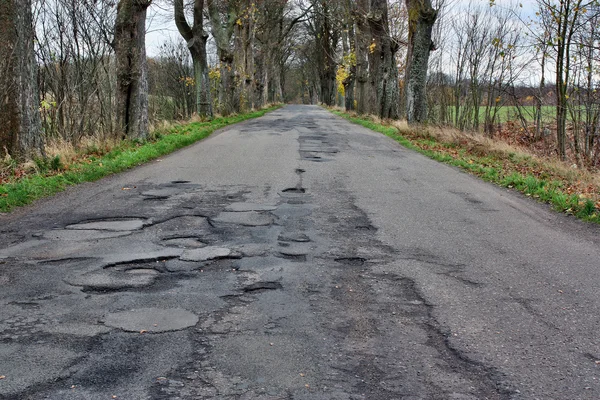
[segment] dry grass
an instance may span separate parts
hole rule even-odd
[[[467,153],[481,157],[492,156],[501,160],[510,160],[520,165],[531,167],[530,171],[522,170],[537,176],[536,168],[542,169],[554,178],[567,182],[571,187],[577,187],[581,191],[600,196],[600,173],[589,171],[551,157],[544,157],[524,147],[508,143],[500,139],[493,139],[479,133],[465,132],[449,127],[430,126],[420,129],[414,129],[409,126],[406,121],[387,121],[391,125],[396,127],[401,134],[413,138],[432,139],[439,143],[453,145],[465,149]]]

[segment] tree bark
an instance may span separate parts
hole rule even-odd
[[[176,26],[181,35],[187,43],[193,61],[196,96],[196,110],[199,116],[211,118],[213,113],[208,64],[207,60],[206,45],[208,38],[208,34],[204,31],[203,18],[204,0],[195,0],[194,5],[194,24],[190,27],[185,17],[183,0],[175,0],[174,9]]]
[[[148,68],[145,47],[145,25],[147,8],[151,5],[151,0],[122,0],[118,3],[115,27],[114,45],[117,71],[117,83],[118,87],[117,100],[117,118],[123,137],[133,139],[146,139],[148,135],[149,124],[148,117]]]
[[[343,83],[345,96],[344,100],[346,104],[344,104],[346,111],[353,111],[355,108],[355,99],[354,94],[356,75],[356,47],[354,31],[353,5],[352,1],[348,0],[345,4],[344,28],[342,36],[342,41],[344,50],[344,54],[346,58],[345,62],[345,66],[348,70],[348,75]]]
[[[354,12],[355,27],[354,28],[356,48],[356,71],[357,93],[357,110],[360,115],[365,114],[369,111],[368,104],[368,71],[369,46],[371,42],[370,37],[370,32],[366,17],[369,8],[368,4],[368,0],[357,0]]]
[[[319,0],[315,5],[317,12],[316,24],[317,42],[317,57],[319,68],[320,85],[321,95],[321,102],[329,106],[335,105],[336,91],[336,64],[334,58],[335,47],[337,46],[337,33],[332,29],[332,18],[329,5],[327,0]]]
[[[39,101],[37,85],[37,68],[34,52],[34,30],[32,21],[31,0],[0,0],[0,122],[0,152],[4,154],[4,148],[11,157],[21,161],[33,156],[43,155],[43,140],[41,134],[41,121],[39,111]]]
[[[395,55],[399,47],[389,34],[389,28],[387,0],[371,0],[371,7],[368,17],[371,32],[374,40],[371,55],[369,58],[370,62],[369,68],[371,73],[370,82],[375,95],[375,113],[381,118],[399,119],[399,98],[398,69],[396,64]]]
[[[212,33],[216,43],[218,56],[220,61],[221,89],[219,95],[219,100],[221,113],[226,116],[239,111],[239,101],[236,101],[235,91],[235,79],[234,56],[231,44],[231,40],[238,15],[235,8],[232,4],[227,5],[227,15],[223,22],[221,15],[218,2],[214,0],[207,0],[207,4],[209,12],[209,17]]]
[[[406,0],[407,7],[409,15],[409,45],[407,57],[406,86],[406,105],[407,119],[409,124],[416,123],[424,123],[427,119],[427,101],[426,96],[427,74],[430,51],[434,48],[431,40],[433,27],[437,18],[438,13],[433,8],[430,0]]]

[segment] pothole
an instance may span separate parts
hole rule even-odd
[[[105,239],[121,237],[131,235],[132,232],[128,230],[120,230],[118,231],[102,230],[74,229],[59,229],[55,230],[45,231],[41,236],[42,238],[50,240],[67,241],[84,241]]]
[[[185,251],[179,259],[183,261],[200,262],[220,259],[233,258],[241,258],[240,254],[233,251],[231,249],[213,246],[207,247]]]
[[[352,266],[361,266],[365,264],[366,260],[366,259],[358,257],[345,257],[341,258],[336,258],[335,261],[342,264]]]
[[[173,196],[180,193],[180,189],[174,188],[162,188],[160,189],[155,189],[146,191],[141,193],[141,195],[146,198],[143,200],[164,200],[168,199]]]
[[[164,234],[168,234],[172,231],[171,235],[182,235],[182,231],[189,232],[193,232],[204,231],[209,232],[211,227],[206,217],[190,215],[191,216],[177,216],[155,224],[150,228]]]
[[[284,242],[299,242],[301,243],[310,242],[311,240],[306,234],[300,233],[283,233],[279,235],[278,240]]]
[[[106,270],[90,272],[79,276],[67,279],[66,282],[73,286],[82,287],[84,292],[94,291],[105,292],[119,291],[120,290],[138,288],[149,286],[153,284],[159,274],[156,270],[151,270],[146,269],[133,273],[122,271],[114,271]]]
[[[360,226],[356,226],[355,229],[365,231],[377,231],[377,228],[371,225],[358,225]]]
[[[142,229],[145,226],[149,224],[148,220],[139,218],[125,218],[121,219],[103,219],[86,221],[66,226],[66,229],[77,230],[90,230],[113,231],[133,231]]]
[[[304,188],[297,187],[293,188],[288,188],[281,191],[284,193],[301,194],[306,193],[306,189]]]
[[[141,309],[119,312],[108,314],[105,318],[104,324],[116,328],[129,332],[144,333],[158,333],[182,330],[196,325],[199,320],[198,316],[186,310],[178,308],[167,309],[153,308],[143,308]]]
[[[294,252],[289,252],[286,250],[281,250],[277,255],[278,257],[287,259],[292,261],[299,262],[304,262],[308,259],[306,254],[298,254]]]
[[[245,203],[242,202],[238,203],[234,203],[226,207],[225,211],[239,212],[262,211],[273,211],[277,209],[277,206],[264,204],[250,203]]]
[[[307,171],[304,169],[299,168],[294,171],[298,174],[306,173],[305,172]]]
[[[104,267],[105,270],[112,271],[116,271],[136,274],[140,273],[141,274],[146,273],[150,274],[154,274],[166,270],[163,266],[169,259],[163,259],[163,260],[151,262],[143,261],[145,262],[131,262],[112,264]],[[172,259],[173,257],[168,258]]]
[[[203,242],[199,238],[190,236],[188,237],[174,237],[163,239],[161,243],[165,246],[169,247],[186,248],[202,248],[207,246],[207,243]]]
[[[247,212],[224,212],[220,213],[217,217],[211,220],[211,221],[219,223],[227,223],[253,227],[258,226],[266,226],[274,224],[274,219],[271,215],[254,211],[249,211]]]
[[[258,282],[247,286],[242,289],[246,293],[253,293],[270,290],[278,290],[283,289],[283,286],[278,282]]]

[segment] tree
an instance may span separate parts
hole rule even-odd
[[[232,38],[235,26],[238,20],[237,0],[230,0],[223,2],[218,2],[214,0],[207,0],[211,29],[217,48],[217,52],[220,63],[220,72],[221,86],[219,96],[219,101],[222,115],[228,115],[239,110],[239,103],[235,97],[235,79],[234,56],[232,45]]]
[[[568,100],[569,87],[571,78],[572,48],[574,44],[574,38],[578,30],[584,25],[581,21],[591,7],[599,5],[597,0],[537,0],[540,14],[552,47],[555,64],[556,89],[557,103],[556,111],[557,127],[557,152],[562,161],[566,159],[567,128]]]
[[[123,137],[134,139],[145,139],[148,134],[149,125],[148,114],[148,68],[145,47],[145,26],[147,10],[153,0],[120,0],[117,7],[117,15],[115,24],[114,41],[115,56],[117,67],[117,83],[118,87],[117,100],[117,117]]]
[[[369,9],[368,0],[356,0],[353,11],[354,23],[356,62],[357,102],[357,110],[359,114],[365,114],[369,111],[368,104],[368,88],[367,86],[369,73],[368,58],[371,41],[369,26],[366,18]]]
[[[205,117],[212,117],[213,114],[210,87],[209,70],[207,61],[206,46],[208,35],[204,30],[203,18],[204,0],[194,0],[193,25],[190,27],[185,17],[183,0],[175,0],[174,10],[176,25],[181,35],[186,41],[193,60],[195,85],[196,89],[196,107],[199,115]]]
[[[426,86],[429,57],[430,53],[434,48],[431,38],[434,25],[438,15],[438,11],[433,8],[430,0],[406,0],[409,18],[409,28],[406,79],[406,107],[407,119],[409,123],[421,123],[426,121],[427,117]]]
[[[22,160],[34,155],[43,153],[43,143],[41,133],[41,123],[39,113],[39,100],[37,86],[37,69],[34,53],[34,33],[31,8],[31,0],[1,0],[0,5],[0,94],[1,98],[0,117],[0,152],[5,148],[12,157]]]
[[[339,30],[334,20],[334,16],[337,5],[335,1],[321,0],[313,1],[313,8],[315,15],[314,30],[316,42],[317,58],[317,62],[320,66],[319,70],[321,101],[328,106],[334,106],[336,97],[336,68],[335,53],[339,38]]]
[[[368,15],[370,29],[373,39],[372,48],[369,58],[370,80],[371,85],[375,94],[375,113],[381,118],[399,119],[399,95],[398,72],[395,55],[399,48],[398,43],[391,37],[389,28],[387,0],[372,0],[370,11]]]

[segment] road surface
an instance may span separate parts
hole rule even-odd
[[[451,399],[600,399],[600,229],[552,211],[518,194],[488,184],[408,150],[385,137],[349,123],[315,106],[288,106],[262,118],[233,126],[192,147],[128,172],[76,188],[0,218],[0,399],[205,399],[318,400]]]

